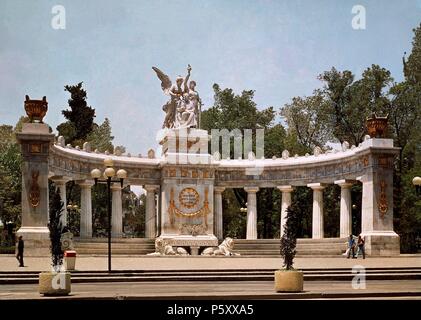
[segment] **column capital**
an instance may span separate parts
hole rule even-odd
[[[307,188],[308,187],[314,190],[323,190],[327,185],[328,184],[320,183],[309,183],[311,184],[307,184]]]
[[[90,180],[80,180],[75,182],[82,188],[90,188],[95,184],[94,181]]]
[[[73,179],[69,178],[71,177],[61,176],[53,176],[48,178],[55,183],[57,185],[61,185],[65,184]]]
[[[282,193],[287,192],[285,193],[289,193],[295,190],[294,189],[291,185],[283,185],[281,186],[277,186],[277,187]]]
[[[159,190],[160,185],[144,185],[143,189],[144,188],[147,192],[155,192],[158,188]]]
[[[248,193],[255,193],[259,191],[259,187],[244,187],[244,190]]]
[[[342,179],[343,180],[338,180],[334,181],[334,184],[338,185],[342,188],[350,188],[355,182],[354,180]]]
[[[121,184],[119,183],[112,183],[111,186],[111,190],[113,191],[117,191],[122,190]]]
[[[225,189],[225,187],[219,186],[214,186],[214,192],[217,193],[222,193]]]

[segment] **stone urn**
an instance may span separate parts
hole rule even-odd
[[[30,120],[30,122],[33,122],[38,121],[39,123],[43,123],[43,119],[47,112],[48,108],[48,103],[45,96],[44,96],[42,100],[31,100],[27,94],[26,97],[24,104],[25,110]]]
[[[378,117],[373,113],[371,117],[366,120],[366,124],[367,130],[368,133],[371,138],[383,138],[385,137],[388,125],[388,116],[384,117]]]
[[[296,270],[276,270],[275,273],[275,292],[303,292],[303,275],[302,271]]]
[[[71,276],[70,272],[44,272],[39,274],[39,293],[45,296],[63,296],[68,295],[71,291]]]

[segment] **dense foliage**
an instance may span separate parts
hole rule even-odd
[[[64,205],[61,199],[59,187],[54,192],[50,201],[49,218],[49,222],[48,227],[50,232],[49,234],[51,243],[50,246],[52,258],[52,265],[55,270],[58,271],[63,261],[63,252],[61,246],[61,236],[63,232],[63,226],[61,222],[61,217],[63,210]]]
[[[296,245],[302,218],[302,212],[300,207],[298,203],[294,203],[287,208],[286,222],[284,226],[283,234],[281,238],[280,251],[281,255],[284,260],[284,267],[287,271],[293,269],[293,262],[296,252]]]

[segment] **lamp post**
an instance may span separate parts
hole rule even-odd
[[[70,201],[68,205],[66,206],[68,215],[68,228],[71,233],[74,234],[76,233],[72,231],[75,227],[75,225],[73,223],[74,217],[75,219],[74,214],[78,212],[79,210],[79,208],[77,204],[74,204]]]
[[[417,196],[421,196],[421,177],[417,176],[413,178],[412,182],[416,189],[416,194]]]
[[[111,206],[111,183],[116,182],[120,182],[123,188],[123,181],[127,176],[127,172],[123,169],[119,169],[116,173],[113,167],[113,159],[109,158],[104,159],[104,163],[105,169],[103,173],[101,170],[96,168],[91,171],[91,176],[94,180],[96,186],[99,182],[107,185],[107,191],[108,213],[108,272],[111,272],[111,217],[112,213]],[[105,179],[100,180],[101,176],[104,176]],[[118,180],[112,180],[116,176]]]

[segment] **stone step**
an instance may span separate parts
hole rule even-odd
[[[179,271],[168,271],[120,272],[113,272],[112,274],[96,272],[95,273],[79,272],[72,272],[72,283],[116,282],[166,281],[273,281],[274,275],[274,270],[264,270],[240,272],[235,270],[219,271],[203,271],[191,270],[187,272]],[[350,281],[356,276],[348,269],[338,270],[330,269],[313,271],[303,269],[304,281]],[[366,277],[367,280],[417,280],[421,279],[421,274],[420,270],[414,270],[396,269],[394,270],[367,270]],[[0,284],[34,284],[39,282],[38,274],[34,273],[24,275],[13,273],[0,278]]]
[[[154,243],[156,239],[142,238],[112,238],[112,243],[124,243],[122,244],[131,243]],[[108,243],[108,238],[101,237],[103,238],[91,238],[87,239],[79,238],[74,238],[74,242],[82,244],[87,243]]]
[[[323,239],[297,239],[297,248],[296,246],[297,256],[310,256],[314,255],[321,256],[338,256],[345,252],[346,248],[346,239],[336,238],[325,238]],[[235,246],[234,251],[246,256],[248,255],[252,256],[259,255],[280,255],[280,240],[276,239],[263,239],[251,240],[239,239],[235,241]]]
[[[346,249],[346,239],[336,238],[325,238],[323,239],[297,239],[297,255],[304,256],[314,255],[321,256],[336,256],[342,254]],[[263,256],[268,255],[275,256],[280,254],[280,239],[256,239],[252,240],[244,239],[235,239],[235,243],[234,252],[238,253],[245,256]],[[114,238],[111,245],[112,250],[112,254],[121,255],[145,255],[155,251],[154,239],[132,238]],[[93,238],[88,240],[84,239],[75,239],[74,246],[78,254],[87,255],[103,255],[108,253],[108,238]]]

